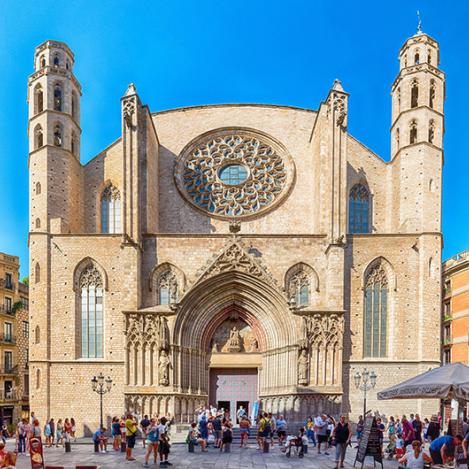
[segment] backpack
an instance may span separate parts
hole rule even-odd
[[[265,419],[265,422],[263,431],[267,433],[271,433],[272,429],[271,422],[270,420]]]

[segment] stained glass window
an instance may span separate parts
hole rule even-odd
[[[358,184],[351,189],[349,197],[349,233],[353,234],[356,233],[369,233],[369,193],[365,186]]]

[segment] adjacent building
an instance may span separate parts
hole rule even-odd
[[[443,153],[445,76],[439,67],[439,45],[433,38],[420,32],[406,40],[400,51],[398,71],[392,87],[391,153],[383,159],[349,133],[349,95],[337,80],[316,110],[264,104],[206,105],[152,113],[131,84],[121,99],[121,116],[101,116],[122,120],[122,134],[85,164],[81,164],[80,85],[74,74],[74,54],[64,42],[46,41],[35,50],[33,75],[29,76],[31,337],[32,403],[39,419],[74,416],[82,434],[98,426],[99,400],[91,386],[91,378],[101,372],[112,379],[112,391],[104,397],[107,418],[129,409],[142,414],[171,414],[177,422],[190,422],[198,405],[211,403],[235,411],[241,404],[250,411],[257,400],[265,410],[285,414],[289,422],[302,422],[315,412],[348,413],[355,419],[362,411],[362,391],[355,389],[353,375],[365,368],[378,374],[376,392],[440,364],[441,290],[441,192]],[[437,400],[380,401],[370,392],[368,406],[386,415],[416,412],[427,416],[438,411]],[[388,60],[379,54],[374,61]]]
[[[6,424],[15,422],[18,418],[29,415],[29,382],[28,361],[29,339],[28,287],[19,281],[19,258],[0,252],[0,347],[1,353],[0,364],[0,421]]]
[[[443,264],[442,272],[443,280],[442,327],[442,363],[462,362],[469,365],[469,251],[464,251],[447,260]]]

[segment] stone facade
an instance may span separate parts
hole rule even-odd
[[[79,98],[82,91],[73,74],[74,55],[64,43],[48,41],[36,49],[34,74],[29,79],[31,232],[30,237],[32,333],[31,351],[32,405],[40,419],[73,415],[84,433],[97,425],[99,402],[91,389],[90,378],[101,371],[113,378],[112,392],[104,397],[107,416],[123,413],[124,406],[140,413],[170,413],[179,421],[191,421],[196,407],[209,402],[211,369],[246,368],[258,370],[258,397],[264,409],[285,413],[292,422],[320,410],[357,416],[362,407],[361,393],[354,388],[352,374],[366,367],[378,373],[377,391],[439,364],[440,301],[441,193],[444,75],[438,68],[438,44],[424,33],[411,37],[401,49],[400,71],[393,86],[392,159],[386,162],[347,133],[348,95],[337,80],[317,111],[274,105],[211,105],[151,113],[131,84],[122,99],[122,136],[85,165],[80,164]],[[378,402],[372,392],[369,409],[396,414],[413,411],[425,414],[436,411],[436,401]],[[248,348],[236,325],[251,334]],[[217,336],[231,340],[218,349]],[[362,226],[350,230],[352,215]],[[364,198],[349,201],[358,190]]]
[[[0,380],[0,420],[2,424],[14,424],[18,419],[29,415],[29,384],[28,361],[29,339],[28,294],[28,286],[19,281],[19,260],[17,256],[13,256],[0,252],[0,349],[1,357]]]

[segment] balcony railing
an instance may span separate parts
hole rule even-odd
[[[16,338],[15,336],[11,334],[7,334],[4,332],[0,332],[0,342],[10,344],[15,344],[16,342]]]
[[[0,401],[13,401],[18,400],[18,394],[16,390],[7,391],[3,390],[0,390]]]
[[[2,374],[13,375],[17,373],[17,366],[8,366],[2,365],[4,366],[0,366],[0,374]]]
[[[12,308],[8,309],[4,306],[6,305],[0,305],[0,313],[6,314],[14,316],[15,314]]]
[[[6,281],[6,279],[2,278],[0,280],[0,288],[7,289],[13,291],[15,290],[15,283],[11,281],[9,282]]]

